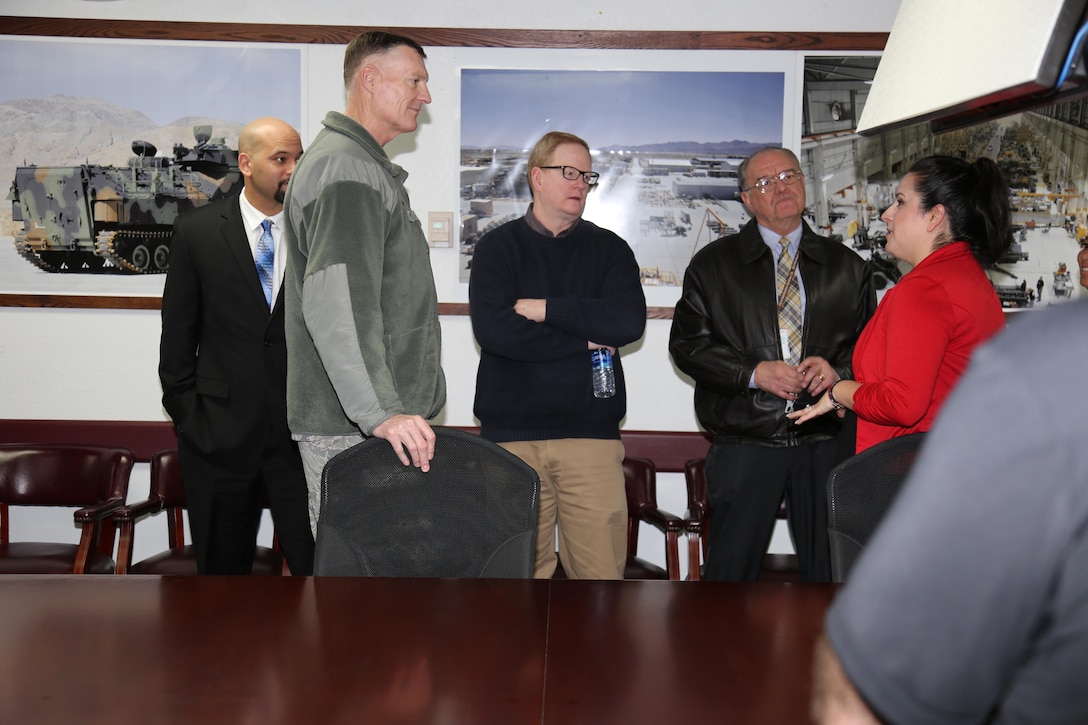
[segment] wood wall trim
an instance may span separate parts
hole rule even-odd
[[[119,421],[40,419],[0,419],[0,444],[32,443],[37,444],[76,444],[126,447],[132,450],[137,461],[146,462],[158,451],[176,447],[177,443],[173,425],[170,421]],[[648,458],[654,461],[657,470],[663,472],[683,472],[686,460],[705,457],[711,441],[703,432],[645,431],[621,431],[621,436],[628,456]],[[477,427],[451,426],[456,428],[478,434]]]
[[[0,294],[0,307],[103,309],[161,310],[161,297],[105,296],[56,295],[33,294]],[[469,303],[438,303],[438,315],[443,316],[469,316]],[[647,319],[672,320],[674,311],[673,307],[647,307]],[[1007,323],[1021,312],[1005,310],[1004,315]],[[1030,310],[1023,313],[1030,314]]]
[[[633,31],[401,27],[394,30],[426,46],[447,47],[543,48],[714,50],[727,49],[758,50],[881,51],[885,46],[889,33],[877,32],[773,32],[749,31]],[[0,16],[0,33],[14,35],[55,36],[127,39],[227,41],[241,42],[323,44],[346,44],[357,34],[370,28],[366,26],[144,21]]]
[[[161,297],[151,297],[90,295],[50,294],[32,294],[10,293],[0,295],[0,307],[69,308],[161,310]]]
[[[40,294],[16,294],[0,294],[0,307],[114,309],[161,310],[161,297],[60,295]],[[438,315],[443,316],[469,316],[469,303],[438,303]],[[647,319],[673,319],[673,307],[647,307]]]

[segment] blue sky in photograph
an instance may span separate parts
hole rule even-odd
[[[200,44],[173,45],[158,43],[6,39],[0,42],[0,68],[4,68],[4,82],[0,86],[0,102],[26,98],[45,98],[56,95],[98,99],[142,112],[160,126],[188,116],[201,116],[242,123],[264,115],[278,116],[298,128],[301,120],[301,51],[289,48],[254,48],[237,42],[219,46]]]
[[[741,140],[758,143],[781,143],[784,75],[776,72],[574,71],[463,69],[461,75],[461,147],[529,147],[546,132],[559,129],[581,136],[594,148],[630,146],[679,141],[710,142]]]

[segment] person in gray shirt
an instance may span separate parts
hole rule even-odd
[[[979,351],[934,426],[904,487],[827,615],[825,636],[817,646],[813,714],[816,722],[965,723],[1088,723],[1088,452],[1082,369],[1088,357],[1088,300],[1026,315]]]

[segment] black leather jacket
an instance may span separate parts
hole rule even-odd
[[[676,365],[695,380],[695,409],[700,423],[719,442],[782,446],[834,438],[841,423],[836,415],[828,414],[799,426],[785,418],[785,401],[770,393],[748,387],[754,368],[764,360],[782,360],[776,310],[774,259],[752,219],[738,234],[716,240],[695,255],[687,268],[682,297],[675,307],[669,348]],[[868,266],[852,249],[817,235],[804,223],[799,249],[798,269],[805,289],[805,313],[801,359],[816,355],[827,360],[841,377],[852,377],[852,352],[859,333],[875,309],[876,301]]]

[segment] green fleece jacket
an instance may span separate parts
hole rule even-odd
[[[399,412],[434,417],[445,403],[445,379],[440,363],[440,334],[436,293],[426,240],[403,183],[408,173],[390,161],[383,149],[362,126],[342,113],[330,112],[323,121],[323,127],[293,172],[285,202],[286,270],[284,283],[288,361],[288,422],[295,436],[370,434],[377,425]]]

